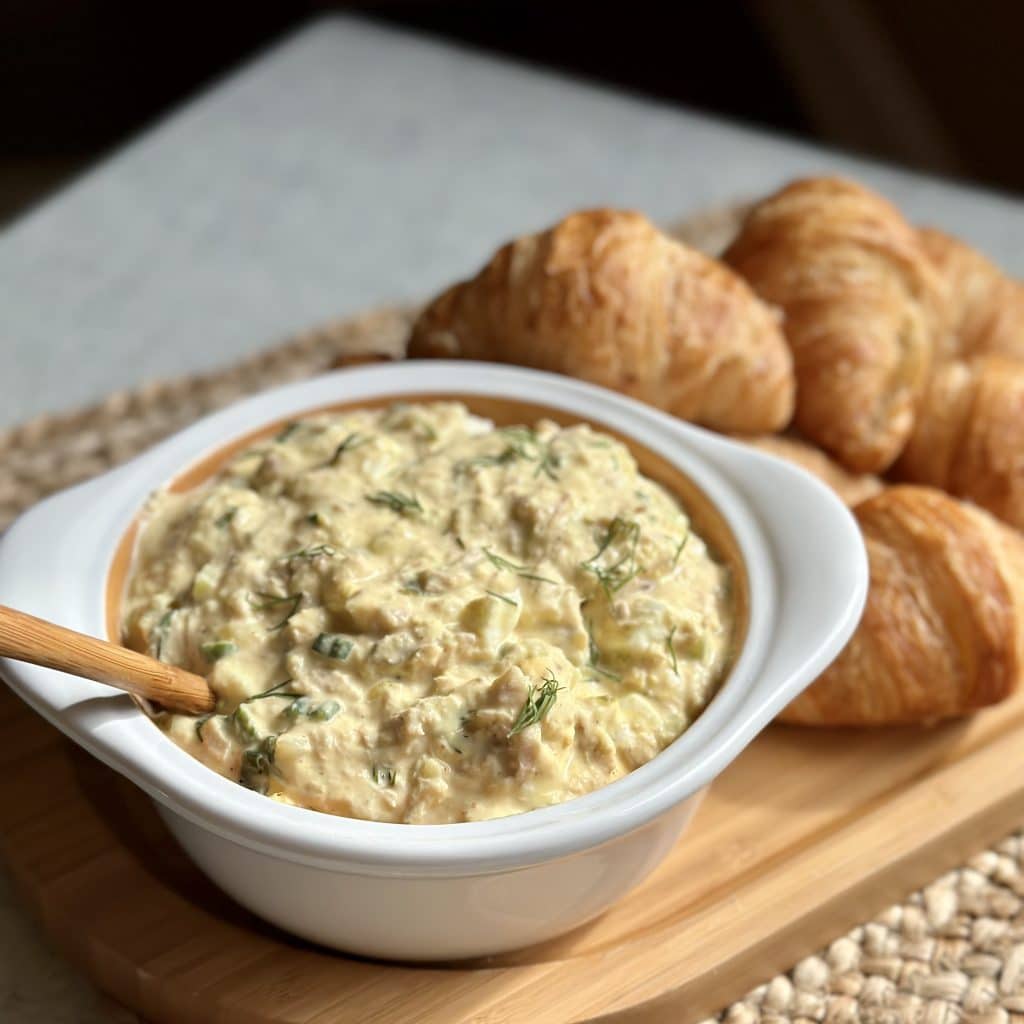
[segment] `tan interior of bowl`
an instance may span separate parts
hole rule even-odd
[[[697,486],[675,466],[643,445],[596,420],[592,420],[543,405],[512,399],[503,399],[453,393],[427,393],[411,395],[393,396],[323,406],[281,419],[242,436],[217,449],[189,467],[171,481],[168,489],[179,493],[198,487],[214,476],[236,453],[257,442],[280,431],[286,423],[315,414],[385,407],[399,402],[422,403],[445,401],[460,401],[475,414],[489,419],[499,426],[530,424],[546,418],[565,426],[584,423],[619,440],[630,449],[644,475],[659,483],[676,496],[687,510],[694,528],[731,572],[735,619],[733,659],[743,647],[749,615],[749,590],[746,569],[732,531],[719,511]],[[106,619],[108,636],[114,642],[121,643],[120,619],[122,599],[133,556],[139,521],[138,516],[120,542],[108,574],[106,590]]]

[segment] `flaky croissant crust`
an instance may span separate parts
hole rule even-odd
[[[821,725],[878,725],[933,720],[960,715],[1003,699],[1016,688],[1024,657],[1024,540],[983,511],[931,488],[897,485],[859,505],[854,511],[864,535],[870,563],[870,588],[864,615],[849,645],[819,679],[781,714],[782,721]]]
[[[413,357],[461,357],[514,363],[573,375],[626,393],[685,418],[725,431],[761,432],[782,429],[793,414],[794,386],[791,357],[774,315],[731,270],[663,234],[639,213],[600,209],[575,213],[543,233],[524,236],[502,247],[475,278],[453,286],[433,301],[418,318],[411,335],[409,353]]]
[[[885,470],[897,457],[912,429],[915,411],[926,381],[936,337],[943,328],[944,297],[941,279],[926,257],[916,232],[892,205],[868,190],[842,179],[818,178],[794,182],[755,206],[724,257],[766,301],[783,308],[785,334],[793,352],[798,386],[795,422],[801,433],[839,458],[849,468],[863,473]]]
[[[1024,531],[1024,363],[996,354],[965,361],[955,360],[935,369],[910,440],[894,470],[901,479],[939,487],[957,496],[971,500],[1017,528]]]
[[[942,359],[965,359],[987,354],[999,354],[1024,361],[1024,285],[1010,277],[973,247],[934,228],[923,228],[918,233],[924,250],[944,281],[948,306],[948,328],[940,342],[939,354]]]

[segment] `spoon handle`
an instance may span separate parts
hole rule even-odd
[[[166,664],[136,652],[65,628],[4,606],[0,605],[0,656],[6,657],[65,672],[109,685],[150,700],[169,710],[197,714],[214,711],[216,700],[205,679],[172,665]]]

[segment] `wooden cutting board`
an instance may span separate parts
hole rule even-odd
[[[147,799],[131,785],[67,742],[6,690],[0,688],[0,853],[50,937],[107,992],[155,1024],[291,1024],[515,1022],[618,1021],[695,1021],[721,1007],[920,884],[924,884],[1024,821],[1024,695],[967,723],[863,733],[772,727],[714,784],[690,829],[660,870],[600,919],[565,938],[510,955],[464,964],[407,967],[351,958],[312,947],[260,922],[211,886],[175,845]]]

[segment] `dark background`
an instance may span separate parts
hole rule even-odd
[[[307,18],[328,9],[356,10],[387,23],[398,24],[682,105],[927,170],[1019,193],[1024,186],[1024,1],[1002,0],[724,0],[701,4],[679,0],[589,0],[449,0],[362,4],[231,2],[148,4],[123,0],[6,0],[0,14],[0,222],[8,219],[110,148]]]

